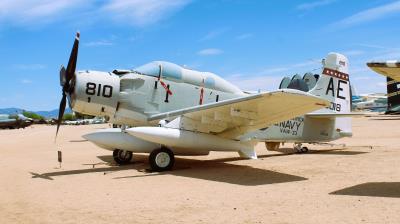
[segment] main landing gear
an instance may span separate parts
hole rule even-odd
[[[161,148],[156,149],[151,152],[149,157],[149,161],[151,168],[152,171],[159,171],[157,172],[171,170],[173,166],[175,161],[173,152],[169,149],[166,147],[162,146]]]
[[[117,164],[122,165],[128,164],[131,160],[133,156],[132,152],[118,149],[115,149],[113,152],[113,156],[114,160]]]
[[[296,152],[299,153],[306,153],[310,150],[306,147],[302,147],[302,143],[295,143],[294,146],[294,150],[298,151]]]
[[[151,152],[149,156],[149,161],[151,168],[152,171],[160,172],[163,171],[171,170],[173,166],[175,161],[174,157],[174,153],[168,148],[163,146],[161,147],[156,149]],[[113,150],[113,157],[115,162],[120,165],[124,165],[129,164],[132,158],[133,157],[132,152],[118,149]]]

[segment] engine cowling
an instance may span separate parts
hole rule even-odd
[[[106,116],[110,117],[114,115],[117,108],[119,98],[120,86],[120,79],[116,74],[104,72],[94,71],[77,72],[73,81],[73,91],[71,95],[69,100],[71,108],[75,111],[84,114],[96,116]]]

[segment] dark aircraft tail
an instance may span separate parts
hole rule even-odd
[[[400,82],[396,82],[396,81],[388,77],[387,78],[387,94],[388,102],[387,109],[385,113],[386,114],[400,114]]]

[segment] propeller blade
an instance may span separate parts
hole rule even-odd
[[[61,66],[60,73],[60,85],[63,87],[65,85],[66,81],[66,70],[64,66]]]
[[[69,85],[69,82],[72,78],[75,72],[76,68],[78,54],[79,42],[80,34],[81,33],[77,32],[73,46],[68,63],[68,65],[66,69],[66,84]]]
[[[66,69],[62,66],[60,70],[60,83],[63,88],[62,89],[62,97],[59,108],[59,112],[58,116],[57,125],[56,135],[55,138],[58,138],[57,137],[63,116],[66,108],[67,98],[67,94],[71,94],[70,82],[73,77],[74,77],[76,68],[77,62],[79,43],[80,34],[81,33],[77,32],[75,39],[69,59],[67,68]]]
[[[57,123],[56,137],[55,135],[56,139],[58,134],[58,133],[64,113],[66,106],[66,94],[63,92],[62,100],[61,100],[59,108],[59,113]]]

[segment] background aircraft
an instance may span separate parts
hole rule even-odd
[[[387,77],[387,106],[385,114],[396,114],[400,113],[400,61],[387,61],[385,62],[373,62],[367,63],[367,66],[376,72]]]
[[[268,150],[274,151],[278,150],[281,143],[294,143],[294,149],[299,152],[304,152],[308,151],[308,147],[302,147],[302,143],[320,143],[332,141],[344,137],[352,137],[351,119],[350,116],[359,115],[351,113],[351,97],[350,84],[348,72],[348,61],[346,57],[342,55],[331,52],[323,62],[323,69],[322,74],[317,74],[307,73],[302,77],[297,74],[291,78],[285,77],[281,82],[279,88],[291,88],[301,90],[328,100],[330,103],[330,107],[322,109],[285,121],[276,124],[249,134],[246,137],[258,139],[260,141],[264,141]],[[334,74],[327,68],[335,68]]]
[[[382,112],[387,110],[388,106],[388,100],[387,96],[373,97],[368,96],[364,97],[360,97],[356,102],[353,102],[353,108],[357,110],[364,110],[378,112]]]
[[[4,129],[5,128],[11,129],[20,128],[24,128],[30,126],[32,123],[33,125],[33,120],[24,116],[25,115],[19,114],[14,115],[4,114],[0,114],[0,128]]]
[[[132,157],[132,152],[150,153],[149,161],[153,170],[161,171],[171,169],[174,163],[174,155],[205,155],[212,151],[237,151],[240,156],[253,159],[257,158],[254,148],[257,141],[253,140],[241,140],[240,136],[245,134],[306,113],[328,106],[328,101],[298,90],[283,89],[278,91],[255,94],[251,94],[244,92],[231,83],[212,73],[190,70],[168,62],[153,62],[129,71],[118,71],[110,72],[88,71],[75,72],[78,54],[79,34],[77,34],[70,57],[67,68],[62,67],[60,71],[60,80],[63,96],[60,103],[60,110],[56,135],[57,135],[68,97],[72,109],[77,112],[95,116],[108,116],[112,123],[136,126],[125,130],[117,129],[108,129],[85,135],[86,139],[105,149],[113,150],[114,159],[118,163],[125,163],[130,161]],[[336,74],[333,62],[327,64],[326,70]]]

